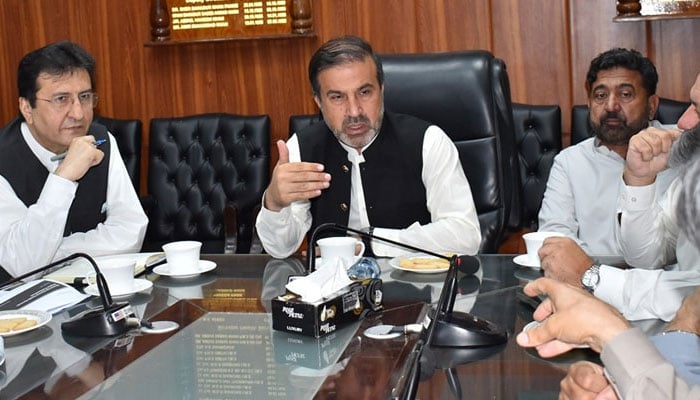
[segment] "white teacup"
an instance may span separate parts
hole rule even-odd
[[[537,232],[533,232],[527,233],[522,236],[526,247],[528,258],[530,262],[535,263],[539,265],[541,261],[538,252],[542,246],[545,239],[549,237],[562,237],[567,236],[563,234],[558,232],[539,231]]]
[[[170,274],[177,275],[197,272],[199,266],[200,254],[202,243],[197,241],[179,241],[165,244],[162,247],[166,256],[167,264]]]
[[[352,237],[346,236],[344,237],[329,237],[318,240],[317,243],[320,249],[321,256],[325,263],[335,259],[345,259],[348,267],[354,258],[354,257],[363,255],[365,251],[365,246],[363,242]],[[361,249],[356,253],[357,246]]]
[[[107,259],[98,263],[98,266],[107,283],[111,295],[117,295],[129,293],[134,289],[134,283],[135,261],[123,259]],[[88,276],[88,280],[91,284],[95,284],[95,273],[93,272]]]

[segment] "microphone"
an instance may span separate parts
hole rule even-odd
[[[449,260],[450,263],[437,305],[434,310],[428,326],[410,354],[408,363],[409,367],[405,385],[400,399],[415,399],[418,381],[429,378],[437,367],[437,363],[433,347],[444,348],[450,352],[454,351],[478,349],[491,349],[502,350],[507,340],[507,333],[491,322],[463,312],[454,312],[453,308],[459,283],[457,279],[458,271],[471,275],[478,271],[480,264],[476,257],[454,255],[450,257],[413,246],[377,236],[373,234],[334,223],[320,224],[313,232],[308,242],[308,272],[313,272],[315,268],[315,245],[317,236],[323,231],[330,230],[355,233],[363,238],[380,240],[397,246],[443,259]]]
[[[127,324],[127,317],[133,315],[130,305],[126,303],[114,303],[106,281],[93,258],[84,253],[76,253],[5,282],[0,288],[11,284],[78,258],[84,258],[92,265],[96,275],[96,284],[101,300],[102,306],[89,309],[62,323],[61,330],[70,335],[95,337],[120,335],[131,329]]]
[[[358,230],[334,223],[320,224],[313,232],[308,242],[308,272],[313,272],[315,266],[314,259],[316,239],[319,233],[328,230],[354,233],[364,238],[381,240],[398,246],[451,261],[441,292],[439,300],[427,332],[425,346],[432,346],[456,348],[491,346],[497,345],[507,342],[507,333],[491,322],[463,312],[454,312],[453,309],[459,283],[457,276],[458,270],[470,275],[479,270],[480,264],[476,257],[466,255],[460,256],[454,255],[450,257],[437,253],[377,236],[364,231]]]
[[[344,233],[351,232],[368,239],[377,239],[400,247],[430,255],[444,260],[451,261],[452,257],[426,250],[386,238],[381,237],[370,233],[334,223],[325,223],[320,225],[313,231],[308,243],[307,255],[308,259],[308,272],[315,272],[315,244],[319,233],[326,230],[336,230]],[[457,268],[462,272],[466,274],[474,274],[479,268],[479,263],[477,259],[471,256],[457,256]]]

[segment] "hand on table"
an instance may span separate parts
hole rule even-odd
[[[545,276],[575,286],[580,286],[583,273],[593,265],[593,261],[573,239],[566,237],[548,237],[544,242],[538,253],[541,260],[540,264]]]
[[[273,171],[270,184],[265,194],[264,204],[266,208],[272,211],[279,211],[283,208],[289,206],[293,201],[306,200],[320,196],[323,189],[329,188],[331,178],[330,174],[323,172],[324,168],[323,164],[304,162],[289,163],[289,152],[285,142],[281,140],[277,142],[277,146],[279,153],[279,159]]]
[[[668,160],[672,143],[682,134],[677,130],[669,130],[652,127],[648,127],[637,134],[630,139],[627,152],[625,167],[623,173],[623,178],[626,184],[632,186],[643,186],[651,184],[655,181],[656,175],[667,168]]]
[[[574,363],[570,366],[567,374],[560,383],[561,391],[559,396],[559,400],[578,399],[611,400],[617,400],[618,398],[612,386],[604,375],[603,369],[600,365],[586,361],[582,361]]]

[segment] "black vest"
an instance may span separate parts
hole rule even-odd
[[[415,222],[426,224],[430,222],[430,214],[427,209],[425,187],[421,178],[423,164],[422,155],[424,135],[429,123],[411,116],[394,113],[387,111],[384,115],[382,126],[379,134],[373,143],[362,153],[366,161],[360,165],[362,182],[370,225],[385,228],[403,229]],[[298,132],[301,160],[325,164],[325,171],[332,175],[330,187],[322,192],[321,196],[311,200],[312,227],[310,233],[321,223],[333,222],[347,226],[350,206],[352,164],[347,158],[347,151],[343,148],[325,123],[321,121]]]
[[[20,200],[28,207],[36,203],[48,177],[49,172],[46,168],[34,155],[22,136],[20,129],[22,120],[16,119],[0,131],[0,173],[9,183]],[[100,148],[105,154],[101,163],[89,169],[87,173],[78,181],[78,188],[69,212],[64,231],[64,237],[76,232],[87,232],[106,220],[106,210],[101,209],[106,202],[110,149],[107,131],[105,127],[94,122],[87,131],[97,139],[108,139]]]

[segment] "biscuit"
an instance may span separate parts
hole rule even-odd
[[[400,260],[400,266],[403,268],[421,270],[441,269],[445,269],[449,267],[449,261],[447,260],[436,258],[425,257],[423,258],[418,257],[414,258],[404,258]]]
[[[12,318],[0,319],[0,333],[7,333],[20,330],[26,329],[34,326],[38,324],[38,321],[33,319],[29,319],[25,317],[18,317]]]
[[[15,326],[27,321],[27,317],[18,317],[14,318],[0,319],[0,333],[5,333],[13,331]]]

